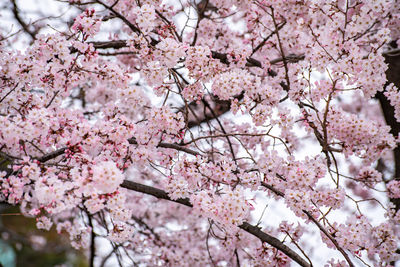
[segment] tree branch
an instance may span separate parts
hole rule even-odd
[[[95,1],[107,9],[111,11],[114,15],[120,19],[134,32],[138,34],[139,34],[141,33],[140,29],[139,29],[134,25],[124,16],[118,12],[112,7],[114,6],[109,6],[102,2],[103,1],[97,0]]]
[[[336,240],[309,212],[305,210],[301,211],[306,214],[309,219],[320,229],[320,231],[324,233],[328,238],[335,246],[340,253],[341,253],[348,263],[350,267],[354,267],[355,266],[347,254],[340,246]],[[261,185],[267,188],[277,195],[284,198],[285,194],[272,186],[271,186],[264,182],[261,182]]]
[[[92,220],[91,215],[88,213],[87,213],[89,225],[91,228],[90,248],[90,254],[89,263],[89,267],[93,267],[94,266],[95,252],[96,248],[95,241],[96,234],[95,234]]]
[[[10,0],[12,5],[12,12],[14,16],[14,17],[21,26],[23,30],[24,31],[30,35],[33,40],[35,40],[38,32],[38,29],[32,30],[30,28],[31,25],[28,24],[24,22],[20,15],[20,12],[16,2],[16,0]]]
[[[240,228],[256,237],[262,241],[267,243],[275,248],[279,250],[301,266],[308,267],[312,266],[307,262],[298,254],[290,248],[282,243],[281,241],[274,237],[264,232],[258,227],[245,222],[238,227]],[[173,201],[168,195],[168,193],[160,189],[138,183],[126,180],[121,184],[121,187],[134,191],[154,196],[154,197],[178,203],[189,207],[193,207],[188,198],[180,198]]]
[[[398,88],[400,88],[400,54],[398,53],[398,49],[394,49],[387,52],[383,54],[385,58],[385,62],[388,64],[388,68],[386,72],[387,82],[385,87],[392,83]],[[400,123],[396,119],[394,115],[394,107],[390,103],[390,102],[384,94],[384,91],[379,91],[375,96],[378,100],[381,106],[384,118],[385,118],[386,124],[391,127],[390,133],[394,136],[398,138],[400,130]],[[394,170],[393,177],[385,182],[388,182],[396,178],[396,180],[400,179],[400,146],[395,146],[397,147],[393,150],[394,156]],[[395,209],[397,212],[400,208],[400,199],[395,199],[393,198],[389,200],[395,205]],[[392,53],[392,51],[397,51],[397,53]]]
[[[37,158],[38,161],[42,163],[46,162],[59,156],[63,154],[67,148],[65,147],[64,147],[47,154],[41,157]]]

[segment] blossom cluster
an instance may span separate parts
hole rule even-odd
[[[388,99],[389,100],[391,105],[394,107],[394,111],[395,113],[394,115],[397,121],[400,122],[400,98],[399,89],[393,84],[391,84],[386,87],[385,95]]]
[[[215,78],[212,89],[213,89],[214,94],[223,100],[227,100],[234,97],[234,96],[240,94],[244,87],[249,90],[254,86],[252,80],[252,76],[246,71],[239,69],[235,69],[228,72],[222,73]]]
[[[235,233],[237,230],[237,226],[243,223],[249,215],[250,205],[245,198],[243,190],[241,190],[239,186],[232,190],[227,190],[218,194],[205,191],[204,190],[192,195],[191,198],[195,211],[212,219],[224,226],[225,229],[231,233]]]
[[[73,31],[77,32],[81,32],[86,35],[84,38],[85,39],[96,34],[100,29],[101,21],[100,19],[96,17],[96,13],[94,9],[86,9],[83,13],[76,17],[74,23],[71,28]]]
[[[339,143],[343,148],[344,155],[352,155],[354,154],[362,158],[367,162],[372,162],[375,160],[386,151],[392,149],[395,145],[395,140],[389,132],[390,128],[377,122],[364,118],[358,116],[354,114],[347,114],[337,107],[331,107],[326,120],[327,121],[326,130],[329,143]]]
[[[396,260],[400,257],[394,252],[397,248],[395,238],[394,229],[386,223],[379,224],[378,226],[372,226],[364,216],[354,216],[349,218],[346,224],[336,225],[331,230],[341,247],[345,248],[350,251],[356,256],[361,256],[362,252],[366,251],[368,255],[379,255],[380,259],[380,262],[388,262]],[[331,241],[325,237],[322,238],[328,245],[332,247]]]

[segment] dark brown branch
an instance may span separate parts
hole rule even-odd
[[[283,23],[281,23],[275,31],[273,31],[258,44],[253,50],[251,54],[251,56],[264,46],[267,41],[268,40],[278,31],[280,30],[285,26],[286,22],[285,20]]]
[[[200,153],[188,148],[181,146],[177,144],[167,143],[162,142],[160,143],[159,143],[158,147],[165,148],[169,148],[184,152],[185,152],[192,155],[197,156],[197,155],[201,155]]]
[[[25,23],[21,17],[19,9],[16,3],[16,0],[10,0],[12,5],[12,12],[14,16],[14,17],[21,26],[23,30],[24,31],[31,36],[31,37],[34,41],[38,32],[38,29],[31,30],[29,26],[33,26],[26,23]]]
[[[312,266],[303,259],[303,258],[290,248],[282,243],[281,241],[274,237],[264,232],[258,227],[245,222],[238,227],[240,228],[256,237],[262,241],[267,243],[277,249],[281,251],[290,258],[301,266],[311,267]],[[121,187],[134,191],[139,192],[146,194],[151,195],[157,198],[167,200],[181,204],[189,207],[193,207],[188,198],[182,198],[174,200],[171,199],[166,192],[157,188],[126,180],[121,184]]]
[[[93,267],[94,266],[95,252],[96,247],[95,242],[95,240],[96,234],[95,234],[92,220],[91,216],[89,213],[87,214],[88,218],[89,225],[91,228],[91,234],[90,249],[89,266],[89,267]]]
[[[37,158],[38,161],[43,163],[55,158],[59,156],[64,154],[64,153],[67,148],[65,147],[63,148],[62,148],[47,154],[41,157]]]
[[[231,101],[229,100],[221,100],[216,97],[213,97],[211,105],[210,102],[208,105],[213,107],[213,108],[212,112],[207,112],[203,103],[198,104],[196,101],[192,102],[188,104],[194,111],[199,110],[204,110],[204,112],[196,118],[190,119],[187,126],[191,128],[198,126],[199,126],[203,123],[210,121],[216,118],[221,116],[229,111],[231,106]],[[242,93],[234,97],[235,100],[236,98],[239,102],[244,96],[244,90]],[[180,110],[184,109],[184,107],[183,106]]]
[[[193,150],[177,144],[168,143],[160,142],[157,146],[157,147],[174,149],[180,151],[185,152],[192,155],[196,156],[201,155],[200,153]],[[131,144],[138,144],[135,138],[133,137],[127,140]]]
[[[95,1],[107,9],[111,11],[114,15],[120,19],[134,32],[138,34],[142,33],[141,32],[140,30],[121,14],[114,9],[113,6],[109,6],[102,2],[103,1],[97,0]]]
[[[98,41],[91,42],[89,43],[93,44],[94,48],[99,49],[108,49],[112,48],[114,49],[118,49],[122,48],[127,47],[127,44],[125,40],[114,40],[112,41],[104,41],[106,42]]]
[[[354,267],[355,266],[345,251],[340,246],[336,240],[309,212],[305,210],[302,210],[307,216],[320,230],[320,231],[324,233],[328,238],[335,246],[340,253],[341,253],[348,263],[350,267]],[[280,191],[264,182],[261,182],[261,185],[267,188],[277,195],[281,197],[285,196],[283,192]]]
[[[0,104],[5,98],[9,97],[7,96],[10,95],[14,90],[15,92],[16,87],[17,89],[18,84],[18,82],[13,88],[0,99]]]
[[[188,198],[181,198],[174,200],[171,199],[168,195],[168,193],[160,189],[149,186],[134,182],[126,180],[121,184],[121,187],[138,192],[146,194],[151,195],[157,198],[172,201],[189,207],[193,207],[193,206]]]
[[[344,257],[348,263],[350,267],[354,267],[355,266],[345,251],[340,246],[336,240],[320,223],[307,211],[303,210],[303,211],[307,216],[320,230],[320,231],[324,233],[328,238],[335,246],[338,250]]]
[[[400,123],[396,119],[394,115],[394,107],[390,103],[390,102],[384,94],[384,91],[379,91],[375,96],[378,100],[381,106],[384,117],[386,122],[391,128],[390,132],[393,136],[398,137],[400,130]],[[388,64],[388,68],[386,72],[387,82],[385,87],[392,83],[398,88],[400,88],[400,53],[393,53],[391,50],[383,54],[385,58],[385,62]],[[388,182],[394,179],[400,179],[400,146],[395,146],[397,147],[393,150],[394,156],[394,171],[393,175],[390,179],[386,180]],[[400,199],[389,199],[395,206],[396,211],[400,209]],[[395,48],[393,51],[398,51]]]
[[[163,14],[156,9],[155,10],[156,14],[169,26],[174,26]],[[182,37],[177,33],[175,29],[172,29],[172,30],[179,42],[182,42]]]
[[[168,148],[174,149],[180,151],[185,152],[194,156],[201,155],[200,153],[188,148],[181,146],[177,144],[173,144],[161,142],[157,147]],[[64,147],[49,153],[41,157],[35,158],[37,160],[42,163],[46,162],[64,154],[68,147]],[[131,144],[137,144],[136,140],[133,138],[131,138],[127,141]],[[11,160],[14,159],[20,159],[9,155],[7,155]],[[7,154],[0,154],[1,157],[1,155],[5,156]]]
[[[209,4],[209,0],[203,0],[196,6],[197,16],[198,16],[194,32],[194,37],[192,41],[191,46],[193,46],[196,44],[198,36],[198,30],[200,22],[205,16],[204,13],[207,8],[207,7]]]
[[[219,115],[216,114],[213,109],[208,103],[207,101],[203,99],[202,102],[204,103],[205,107],[207,107],[210,111],[214,118],[217,122],[220,127],[220,128],[223,133],[223,134],[227,135],[227,133],[223,125],[219,119]],[[236,159],[232,143],[230,140],[229,136],[226,136],[226,141],[227,139],[228,144],[232,157],[232,158],[236,164],[237,163],[237,159]]]

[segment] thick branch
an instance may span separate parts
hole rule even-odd
[[[138,34],[139,34],[142,32],[134,25],[124,16],[118,12],[112,7],[114,6],[109,6],[101,1],[100,0],[96,0],[97,4],[98,3],[107,9],[111,11],[114,15],[120,19],[134,32]]]
[[[201,156],[201,154],[200,153],[193,150],[177,144],[160,142],[157,146],[157,147],[174,149],[180,151],[196,156]],[[138,144],[135,138],[133,137],[127,140],[131,144]]]
[[[193,206],[188,198],[181,198],[174,200],[171,199],[168,195],[168,193],[160,189],[149,186],[134,182],[126,180],[121,184],[121,187],[138,192],[140,192],[146,194],[151,195],[157,198],[172,201],[189,207],[193,207]]]
[[[386,97],[383,91],[379,91],[375,96],[380,103],[384,117],[386,122],[391,128],[390,132],[393,136],[398,137],[400,130],[400,124],[394,116],[394,108]],[[387,82],[386,86],[392,83],[398,88],[400,88],[400,53],[391,53],[390,51],[384,54],[386,63],[388,64],[388,68],[386,72]],[[394,173],[392,179],[400,179],[400,147],[398,146],[393,150],[394,156]],[[395,206],[396,211],[400,209],[400,199],[389,199]]]
[[[313,221],[320,230],[321,231],[328,237],[338,250],[344,257],[348,263],[350,267],[354,267],[355,266],[345,251],[340,246],[334,237],[317,221],[308,211],[304,210],[303,211],[308,217],[311,221]]]
[[[253,235],[260,239],[263,242],[265,242],[269,244],[279,250],[285,254],[290,258],[296,262],[301,266],[313,266],[308,263],[301,257],[295,252],[276,238],[262,231],[259,227],[255,226],[252,225],[246,222],[243,223],[243,224],[239,226],[240,228]]]
[[[328,237],[338,250],[341,253],[348,263],[350,267],[354,267],[355,266],[347,254],[340,246],[336,240],[312,215],[311,213],[305,210],[302,210],[307,216],[320,230],[322,232]],[[261,185],[267,188],[277,195],[284,198],[285,194],[272,186],[271,186],[264,182],[261,182]]]
[[[38,161],[44,163],[42,162],[46,162],[57,157],[61,155],[65,152],[67,148],[65,147],[63,148],[61,148],[57,150],[47,154],[39,158],[37,158]]]
[[[33,40],[35,40],[37,35],[38,31],[37,29],[33,30],[30,29],[30,25],[24,22],[22,18],[21,17],[19,9],[17,5],[16,0],[11,0],[12,8],[12,12],[14,16],[17,21],[21,26],[23,30],[24,31],[30,35]]]
[[[312,266],[303,259],[303,258],[290,248],[282,243],[281,241],[274,237],[264,232],[258,227],[250,224],[246,222],[239,226],[240,228],[256,237],[262,241],[267,243],[277,249],[281,251],[294,261],[298,263],[301,266],[305,266],[310,267]],[[189,207],[193,207],[188,198],[172,200],[165,191],[149,186],[130,181],[125,180],[121,185],[121,187],[138,192],[144,193],[155,197],[161,199],[167,200],[181,204]]]
[[[196,156],[201,155],[200,153],[188,148],[175,144],[160,142],[157,146],[157,147],[174,149],[180,151]],[[64,147],[59,149],[44,155],[45,156],[34,158],[35,159],[42,163],[43,163],[56,158],[59,156],[63,155],[67,149],[67,147]],[[0,157],[3,157],[8,159],[11,161],[15,159],[20,159],[6,154],[0,151]],[[135,138],[131,138],[127,141],[131,144],[137,144]]]
[[[90,214],[88,214],[88,219],[89,225],[91,228],[91,232],[90,249],[89,266],[92,267],[94,266],[94,262],[96,251],[96,246],[95,241],[96,233],[95,235],[92,219]]]

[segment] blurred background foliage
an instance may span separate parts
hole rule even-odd
[[[48,267],[46,266],[84,267],[88,267],[88,260],[82,252],[74,249],[69,245],[69,241],[66,235],[57,233],[54,227],[49,231],[39,230],[36,227],[36,219],[24,217],[20,212],[18,207],[14,207],[6,204],[0,204],[0,263],[5,267]]]

